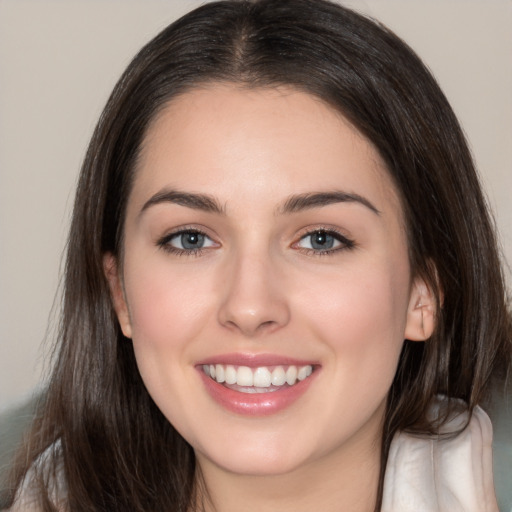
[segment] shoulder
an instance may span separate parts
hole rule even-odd
[[[8,512],[37,512],[41,510],[40,502],[41,488],[45,491],[53,505],[60,511],[65,512],[65,507],[66,487],[62,465],[61,450],[60,442],[56,442],[45,450],[38,458],[26,474],[20,487],[16,495],[15,502]]]
[[[383,512],[429,512],[433,510],[449,510],[453,512],[499,512],[494,489],[492,450],[492,427],[490,419],[481,408],[476,407],[468,424],[468,413],[464,411],[452,415],[442,428],[439,436],[422,437],[400,431],[392,441],[389,454],[384,485]],[[445,399],[441,398],[433,405],[431,413],[435,416],[441,413]]]

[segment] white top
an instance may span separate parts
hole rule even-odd
[[[489,418],[481,408],[476,407],[468,427],[456,437],[446,439],[422,438],[401,432],[396,435],[391,444],[385,478],[382,512],[499,512],[493,482],[492,451],[492,426]],[[467,412],[452,418],[442,429],[443,433],[453,432],[463,426],[467,418]]]

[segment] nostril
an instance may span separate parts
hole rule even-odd
[[[262,321],[261,322],[253,318],[252,322],[247,319],[243,320],[239,319],[235,320],[228,320],[224,323],[228,328],[233,329],[239,330],[243,332],[248,335],[253,335],[262,332],[270,330],[274,327],[278,326],[278,323],[272,320]]]

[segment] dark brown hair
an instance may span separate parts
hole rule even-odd
[[[383,26],[334,3],[321,0],[231,1],[209,2],[170,25],[139,52],[117,84],[97,125],[81,171],[68,246],[61,330],[48,391],[13,478],[11,502],[25,472],[32,466],[43,511],[55,510],[47,491],[52,474],[60,472],[67,486],[66,507],[74,511],[188,511],[194,499],[195,462],[193,452],[152,401],[138,373],[131,342],[122,336],[112,306],[101,260],[106,251],[119,255],[122,249],[123,219],[140,148],[149,124],[169,100],[193,88],[210,82],[232,82],[248,88],[288,85],[316,96],[342,113],[380,152],[399,192],[406,217],[412,273],[422,276],[433,290],[439,304],[436,331],[427,343],[405,342],[394,383],[390,389],[382,443],[380,495],[390,439],[398,429],[429,435],[439,428],[426,417],[429,404],[437,393],[464,400],[469,411],[484,400],[494,374],[503,376],[509,366],[511,330],[494,231],[466,141],[449,104],[428,70],[404,42]],[[34,463],[44,452],[44,464]]]

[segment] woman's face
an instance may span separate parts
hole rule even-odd
[[[422,283],[412,280],[402,210],[393,184],[377,151],[341,115],[316,98],[292,89],[244,89],[226,85],[214,85],[189,92],[173,100],[153,123],[147,133],[127,209],[122,267],[107,255],[105,263],[121,328],[133,341],[138,366],[147,389],[162,412],[192,446],[200,464],[247,475],[280,474],[323,461],[345,460],[378,451],[386,396],[394,376],[404,338],[425,339],[421,299],[426,290]]]

